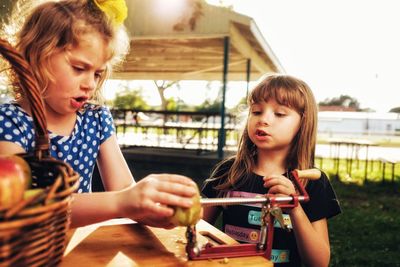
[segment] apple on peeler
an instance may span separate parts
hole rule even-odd
[[[28,164],[22,157],[15,155],[0,155],[0,209],[3,209],[11,207],[22,200],[24,196],[25,189],[29,188],[31,181],[31,172],[30,168]]]
[[[191,226],[196,224],[200,219],[201,215],[201,212],[200,195],[198,190],[197,193],[192,199],[193,201],[193,205],[191,208],[187,208],[175,207],[173,216],[170,218],[170,222],[174,223],[175,225],[182,226]]]

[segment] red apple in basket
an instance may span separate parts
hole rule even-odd
[[[28,164],[22,157],[15,155],[0,155],[0,209],[8,208],[14,205],[23,199],[25,189],[29,187],[31,182],[31,172],[30,168]]]

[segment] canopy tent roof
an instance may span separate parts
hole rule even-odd
[[[234,12],[226,8],[213,6],[199,0],[179,0],[174,1],[156,0],[127,0],[129,14],[125,24],[131,36],[131,51],[121,68],[115,71],[112,78],[119,79],[184,80],[221,80],[224,66],[224,39],[229,37],[228,80],[246,80],[248,68],[250,75],[249,80],[256,80],[262,75],[269,72],[284,72],[283,68],[267,43],[264,39],[252,18]]]

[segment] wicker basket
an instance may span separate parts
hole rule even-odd
[[[31,112],[35,127],[35,153],[22,155],[32,168],[32,187],[43,188],[39,193],[6,210],[0,210],[0,267],[9,266],[57,266],[62,258],[66,243],[66,233],[69,227],[71,198],[72,193],[77,189],[79,175],[67,164],[51,157],[49,151],[49,140],[43,105],[38,86],[27,64],[16,50],[6,41],[0,39],[0,54],[11,67],[11,73],[15,76],[14,80],[22,90],[23,95],[28,99],[32,108]]]

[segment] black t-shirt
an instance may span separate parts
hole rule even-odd
[[[222,214],[222,228],[225,233],[240,242],[249,243],[258,243],[260,234],[261,210],[261,205],[246,205],[239,205],[220,207]],[[321,178],[317,180],[310,180],[307,184],[305,188],[311,199],[306,203],[301,203],[305,213],[311,222],[326,218],[332,217],[340,213],[341,211],[336,195],[325,173],[322,172]],[[275,264],[275,266],[301,266],[301,260],[298,251],[295,238],[293,231],[288,232],[282,228],[276,220],[274,226],[274,235],[271,259]],[[252,173],[247,182],[241,184],[237,187],[224,193],[224,197],[251,197],[260,196],[266,194],[267,190],[263,185],[263,177],[259,175]],[[224,181],[218,180],[206,181],[201,192],[205,197],[214,198],[219,196],[218,191],[213,188]],[[232,160],[223,164],[217,171],[217,176],[228,171],[234,161]],[[292,227],[289,215],[284,213],[283,215],[285,223],[290,229]]]

